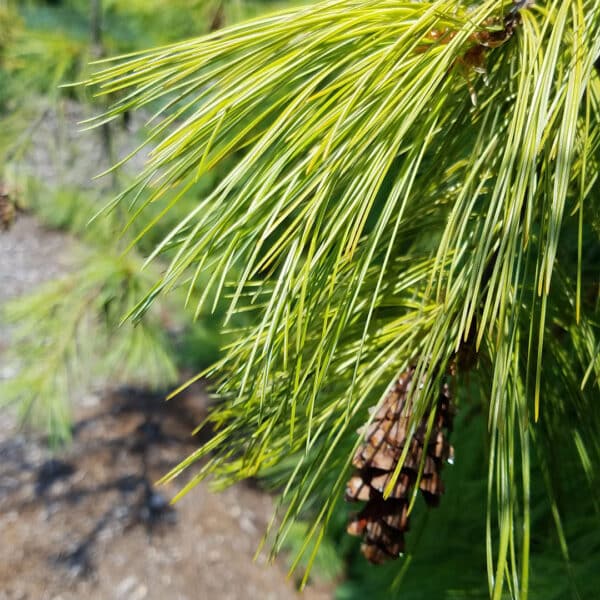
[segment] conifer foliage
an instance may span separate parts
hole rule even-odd
[[[574,433],[565,443],[587,485],[594,486],[593,464],[600,462],[600,417],[594,403],[600,378],[600,345],[597,270],[600,226],[596,203],[600,155],[600,78],[593,64],[600,54],[600,0],[541,0],[534,2],[435,0],[326,0],[219,30],[207,36],[105,62],[86,83],[97,93],[120,98],[95,124],[140,107],[155,111],[145,141],[153,146],[145,170],[113,204],[128,203],[134,223],[153,207],[153,217],[139,235],[144,235],[164,218],[202,175],[234,155],[240,159],[216,188],[163,237],[149,258],[167,257],[168,267],[130,314],[139,319],[158,296],[186,285],[189,305],[197,316],[210,310],[214,296],[227,302],[227,315],[243,314],[247,324],[209,375],[216,381],[222,399],[209,419],[217,434],[171,473],[171,477],[202,458],[206,459],[186,490],[211,473],[221,485],[269,471],[280,473],[283,510],[276,552],[294,520],[310,509],[313,525],[308,537],[319,540],[338,507],[355,457],[358,474],[350,482],[349,497],[369,496],[366,512],[350,528],[364,538],[368,556],[376,561],[401,551],[413,498],[401,490],[410,483],[434,502],[441,490],[439,473],[452,413],[441,375],[467,340],[475,368],[469,381],[461,381],[459,354],[455,405],[474,398],[487,414],[488,505],[484,513],[489,596],[526,598],[529,587],[532,513],[532,454],[541,463],[545,448],[558,448],[567,422]],[[367,406],[381,405],[363,440],[354,431],[368,420]],[[558,505],[548,502],[563,541]],[[386,502],[396,503],[390,514],[382,512]],[[442,445],[430,445],[443,432]]]

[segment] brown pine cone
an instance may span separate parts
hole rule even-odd
[[[16,214],[16,210],[15,205],[7,189],[0,184],[0,229],[8,230],[15,220]]]
[[[425,415],[412,438],[407,440],[407,430],[411,409],[408,399],[416,368],[410,367],[398,379],[395,386],[390,390],[365,432],[365,441],[356,452],[352,463],[358,470],[348,482],[345,497],[349,501],[366,501],[364,508],[350,520],[347,530],[349,534],[363,537],[362,552],[371,563],[380,564],[389,559],[396,558],[405,550],[404,534],[409,528],[408,508],[413,488],[422,465],[422,473],[419,488],[429,506],[437,506],[444,488],[440,475],[443,462],[453,457],[453,450],[447,440],[447,432],[451,431],[452,421],[451,396],[448,383],[442,385],[435,409],[436,413],[432,432],[425,446],[427,427],[429,415]],[[409,446],[405,460],[392,492],[386,500],[383,496],[383,492],[390,481],[407,443]]]

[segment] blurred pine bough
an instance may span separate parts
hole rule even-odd
[[[105,250],[85,253],[82,262],[74,273],[45,285],[37,292],[8,304],[2,319],[15,328],[11,336],[11,352],[18,373],[0,385],[2,405],[16,403],[22,420],[30,422],[47,431],[53,443],[67,440],[71,437],[72,405],[77,403],[76,397],[100,384],[113,386],[126,383],[134,383],[152,389],[165,389],[177,381],[178,372],[174,360],[174,351],[168,341],[166,324],[154,315],[137,326],[119,327],[121,318],[134,298],[147,284],[149,273],[140,278],[141,261],[133,255],[126,260],[117,254]]]

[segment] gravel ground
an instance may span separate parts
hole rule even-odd
[[[20,216],[8,232],[0,232],[0,304],[33,290],[40,284],[55,278],[66,272],[71,262],[69,258],[75,249],[75,245],[71,239],[63,233],[50,231],[42,228],[32,216]]]
[[[75,411],[77,423],[73,444],[60,454],[51,454],[39,435],[19,431],[8,411],[0,412],[0,600],[78,600],[82,598],[104,600],[223,599],[324,600],[333,596],[330,588],[310,586],[301,596],[285,573],[285,565],[280,561],[268,566],[264,558],[252,559],[272,511],[272,500],[267,494],[246,485],[237,485],[217,496],[202,482],[171,510],[165,502],[185,483],[184,479],[157,489],[155,480],[200,444],[188,434],[205,413],[208,402],[201,386],[190,391],[181,401],[165,404],[160,396],[125,389],[84,397]],[[77,243],[63,234],[47,231],[31,217],[21,217],[8,233],[0,233],[0,305],[57,276],[68,268]],[[8,347],[10,331],[0,325],[0,372],[8,370],[2,358],[2,348]]]

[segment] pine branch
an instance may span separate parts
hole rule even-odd
[[[278,549],[291,524],[323,489],[310,535],[320,536],[344,487],[350,460],[359,445],[353,430],[366,421],[366,407],[384,399],[387,389],[416,355],[415,380],[407,439],[432,410],[441,372],[468,339],[481,370],[477,392],[488,408],[489,450],[487,546],[489,595],[496,600],[505,593],[525,599],[529,581],[531,472],[530,432],[538,420],[568,401],[552,390],[553,375],[544,369],[547,350],[554,347],[553,316],[558,309],[583,361],[597,362],[597,306],[583,300],[589,258],[585,251],[597,242],[598,233],[590,230],[598,160],[599,77],[593,65],[600,51],[600,1],[517,3],[506,13],[506,2],[488,0],[469,11],[457,1],[333,0],[305,8],[285,11],[202,38],[110,61],[86,83],[100,94],[122,93],[122,99],[91,124],[100,124],[134,108],[154,106],[147,143],[154,145],[149,162],[132,187],[114,201],[115,206],[130,197],[134,223],[153,203],[163,210],[139,235],[159,224],[202,175],[234,154],[240,159],[212,194],[197,204],[158,244],[149,260],[166,253],[171,264],[131,314],[139,319],[155,299],[185,282],[192,297],[201,273],[209,273],[194,312],[206,311],[210,294],[227,299],[229,317],[243,312],[252,320],[211,373],[224,399],[210,418],[219,433],[170,475],[174,476],[201,457],[210,457],[186,489],[211,472],[222,483],[264,472],[278,464],[289,465]],[[582,370],[570,360],[560,369],[568,384],[580,388]],[[556,273],[571,269],[576,275],[576,290]],[[399,460],[389,487],[397,485],[403,460]]]

